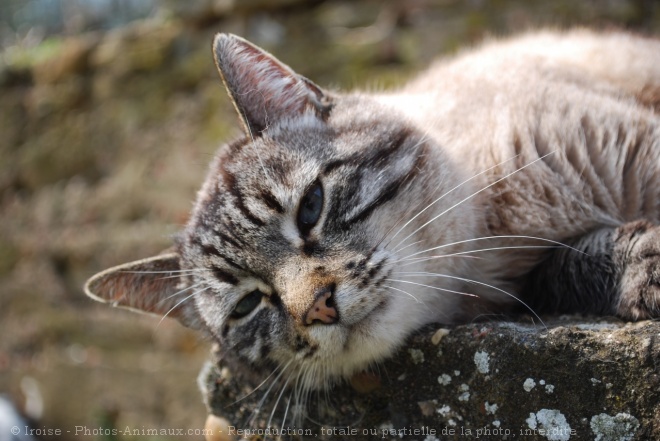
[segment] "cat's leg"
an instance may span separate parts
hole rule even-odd
[[[625,224],[616,230],[617,234],[615,238],[615,255],[620,260],[619,265],[623,270],[619,290],[619,296],[614,311],[619,315],[626,318],[637,319],[660,317],[660,226],[654,225],[644,221]]]
[[[660,227],[645,221],[635,221],[616,228],[603,228],[576,239],[568,243],[573,249],[563,247],[558,249],[529,275],[526,285],[525,296],[533,308],[540,311],[555,312],[579,312],[617,315],[623,318],[636,320],[660,316]]]

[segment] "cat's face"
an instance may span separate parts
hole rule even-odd
[[[403,195],[407,192],[420,192],[423,181],[417,174],[425,168],[425,144],[420,136],[373,109],[362,121],[335,121],[333,116],[343,111],[335,108],[324,122],[312,117],[299,118],[267,130],[253,141],[248,138],[222,149],[212,167],[180,246],[184,267],[203,269],[191,281],[210,288],[195,296],[199,314],[224,347],[256,364],[271,363],[284,364],[292,358],[315,364],[320,373],[345,374],[389,352],[403,336],[394,334],[410,331],[401,323],[421,308],[413,299],[389,289],[397,257],[383,247],[395,223],[417,209],[420,201]],[[355,96],[338,105],[364,108],[370,104]]]
[[[97,275],[87,286],[89,294],[143,310],[175,316],[190,326],[206,329],[218,341],[226,355],[268,373],[277,369],[309,388],[323,387],[363,369],[391,354],[411,331],[433,320],[451,320],[458,296],[450,279],[441,283],[426,273],[459,274],[464,271],[462,259],[415,259],[414,252],[465,238],[472,227],[468,206],[458,206],[437,223],[433,219],[465,196],[466,190],[456,185],[461,179],[421,131],[368,96],[328,94],[251,44],[232,36],[219,36],[214,46],[218,67],[245,125],[246,138],[221,148],[210,168],[189,223],[177,241],[176,252],[132,265],[133,278],[126,277],[128,265]],[[171,279],[149,277],[148,269],[179,275]],[[462,251],[461,245],[446,248],[445,254]],[[405,277],[404,272],[417,274],[418,278]],[[432,202],[446,194],[442,204]]]

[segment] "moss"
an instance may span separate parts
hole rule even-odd
[[[33,47],[25,47],[17,45],[11,46],[5,49],[2,55],[4,62],[8,68],[17,70],[30,69],[38,63],[42,63],[55,57],[60,53],[63,47],[63,38],[59,37],[50,37]]]

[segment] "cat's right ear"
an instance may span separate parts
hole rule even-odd
[[[185,326],[195,329],[202,329],[201,320],[197,311],[194,300],[191,296],[193,287],[186,285],[181,277],[181,271],[178,254],[172,252],[133,262],[111,268],[97,274],[88,280],[84,288],[86,294],[97,301],[132,310],[156,315],[162,317],[176,318]]]
[[[264,50],[237,36],[230,34],[217,34],[214,40],[213,47],[215,62],[223,82],[243,123],[247,136],[258,136],[272,124],[282,119],[299,116],[309,112],[323,118],[330,110],[331,103],[327,93],[306,78],[297,74],[289,67]]]

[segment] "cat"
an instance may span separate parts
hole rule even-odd
[[[186,228],[176,237],[174,248],[162,254],[106,270],[89,279],[84,291],[96,300],[176,319],[209,335],[241,371],[257,372],[306,389],[325,389],[391,356],[412,332],[431,322],[454,324],[522,309],[536,317],[540,311],[596,313],[636,320],[660,317],[660,152],[660,41],[622,33],[575,30],[562,32],[544,31],[488,42],[439,62],[397,90],[375,93],[326,91],[264,51],[238,36],[218,33],[212,46],[217,68],[238,114],[245,136],[221,147],[211,165]]]

